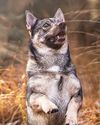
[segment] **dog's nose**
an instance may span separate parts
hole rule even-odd
[[[64,30],[66,26],[66,24],[64,23],[60,23],[59,26],[62,30]]]

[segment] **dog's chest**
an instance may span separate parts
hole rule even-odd
[[[49,67],[49,68],[55,65],[59,65],[57,66],[62,67],[66,64],[67,58],[67,56],[63,54],[56,54],[54,55],[46,55],[42,56],[40,61],[45,67]]]
[[[53,74],[38,74],[40,75],[36,75],[31,79],[30,84],[31,82],[30,87],[32,88],[33,92],[44,93],[42,94],[47,95],[47,97],[61,108],[63,112],[65,110],[68,103],[71,97],[70,88],[71,87],[68,83],[67,85],[67,78],[64,78],[68,76],[62,77],[61,75],[55,74],[51,75]]]

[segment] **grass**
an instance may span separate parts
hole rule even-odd
[[[26,123],[26,114],[25,99],[26,81],[26,77],[24,73],[23,74],[24,70],[22,67],[22,69],[18,71],[19,67],[17,67],[10,65],[12,66],[6,67],[8,68],[2,69],[0,71],[1,75],[0,82],[0,125],[4,125],[8,123],[12,123],[15,125],[25,125]],[[87,93],[85,89],[88,87],[89,87],[87,83],[86,82],[85,85],[87,84],[87,86],[86,88],[84,87],[85,94],[85,98],[84,99],[82,108],[79,114],[79,124],[82,125],[99,125],[100,123],[100,101],[98,97],[96,99],[95,96],[91,93]],[[88,82],[88,80],[84,75],[82,78],[81,76],[81,79],[82,83],[84,78],[86,79],[84,80]],[[91,96],[87,94],[92,94]],[[92,85],[91,88],[92,90]],[[94,94],[96,94],[95,92]]]
[[[23,125],[26,120],[25,119],[25,89],[26,83],[25,74],[20,75],[18,76],[17,72],[18,73],[17,68],[14,68],[13,66],[11,66],[6,69],[1,71],[2,73],[3,71],[2,75],[2,79],[0,79],[0,120],[1,124],[5,124],[9,122],[11,123],[15,121],[18,121],[16,122],[21,123],[22,121]],[[5,72],[7,73],[5,76]],[[20,76],[21,75],[21,78]]]

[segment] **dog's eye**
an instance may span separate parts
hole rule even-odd
[[[51,25],[48,23],[46,23],[42,26],[45,28],[49,27]]]
[[[46,31],[50,28],[51,25],[49,23],[45,23],[43,26],[43,30]]]

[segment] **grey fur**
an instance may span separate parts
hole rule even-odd
[[[58,10],[55,17],[53,18],[45,19],[37,21],[39,22],[34,22],[34,25],[29,29],[31,33],[31,38],[29,48],[29,57],[26,70],[28,75],[27,86],[26,98],[27,110],[27,117],[28,125],[68,125],[66,124],[73,125],[77,125],[77,114],[82,102],[82,91],[79,79],[77,77],[75,69],[71,61],[68,43],[67,42],[67,36],[63,42],[59,44],[59,41],[62,40],[64,36],[64,34],[59,35],[60,33],[64,33],[65,29],[65,28],[63,24],[64,22],[65,24],[63,14],[61,10]],[[55,39],[55,37],[60,38],[60,40],[59,39]],[[44,24],[46,25],[44,28]],[[59,19],[58,17],[59,14]],[[48,23],[50,24],[45,24]]]

